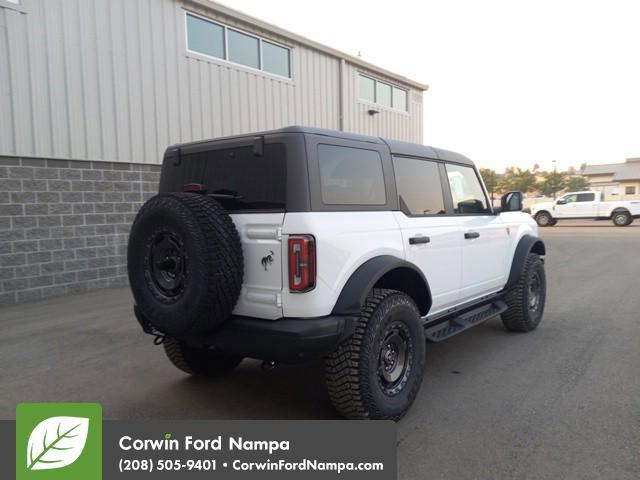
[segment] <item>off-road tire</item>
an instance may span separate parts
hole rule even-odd
[[[619,211],[613,213],[611,218],[614,225],[620,227],[628,226],[633,222],[633,218],[628,211]]]
[[[523,273],[517,284],[510,288],[505,296],[505,301],[509,308],[501,315],[503,324],[506,329],[517,332],[528,332],[534,330],[542,320],[546,298],[546,279],[544,265],[539,255],[533,253],[529,253],[526,258]],[[535,308],[532,307],[533,298],[532,285],[537,279],[538,288],[537,297]]]
[[[220,204],[212,198],[197,193],[163,193],[153,197],[144,204],[137,215],[131,229],[128,248],[128,271],[131,288],[137,305],[145,319],[157,330],[170,336],[191,335],[211,332],[229,317],[239,297],[243,278],[243,257],[241,243],[236,229],[230,217]]]
[[[337,411],[348,419],[388,419],[397,421],[404,416],[415,399],[421,385],[424,371],[426,343],[421,318],[413,300],[402,292],[386,289],[374,289],[367,299],[358,319],[354,335],[325,358],[326,381],[330,398]],[[406,337],[405,363],[396,386],[392,383],[386,383],[379,368],[384,353],[389,344],[384,345],[389,338],[387,332],[397,330],[397,334]]]
[[[179,341],[169,337],[165,337],[163,344],[165,353],[173,365],[182,371],[191,375],[213,377],[222,375],[235,369],[241,362],[243,358],[229,355],[202,347],[190,347]]]
[[[541,227],[546,227],[555,225],[555,223],[553,223],[553,219],[551,215],[547,212],[543,211],[536,214],[535,219],[536,223]]]

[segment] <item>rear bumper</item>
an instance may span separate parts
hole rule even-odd
[[[194,346],[209,346],[229,354],[252,358],[290,363],[296,363],[323,356],[332,351],[341,343],[354,334],[357,317],[332,315],[332,316],[305,319],[297,318],[283,318],[276,320],[266,320],[249,317],[233,316],[212,334],[193,336],[183,336],[178,339]],[[142,316],[138,308],[134,308],[136,317],[145,332],[154,335],[162,335],[150,326]]]

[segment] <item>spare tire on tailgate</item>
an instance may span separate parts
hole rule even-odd
[[[238,233],[230,217],[219,203],[205,195],[193,193],[161,193],[148,200],[139,211],[131,228],[128,247],[128,271],[131,288],[137,305],[146,320],[160,332],[175,336],[205,333],[213,330],[229,317],[239,297],[243,274],[243,255]]]

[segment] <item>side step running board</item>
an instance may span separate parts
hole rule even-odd
[[[483,322],[502,313],[508,309],[507,305],[500,299],[488,304],[461,314],[436,325],[425,328],[425,336],[429,341],[436,342],[440,342]]]

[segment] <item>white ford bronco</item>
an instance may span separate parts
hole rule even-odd
[[[536,328],[542,319],[547,289],[543,261],[545,250],[532,217],[521,212],[522,194],[513,191],[503,196],[501,209],[493,209],[479,174],[470,159],[452,152],[409,143],[303,127],[289,127],[280,130],[170,146],[164,156],[159,192],[141,208],[132,226],[128,248],[129,279],[135,301],[134,312],[144,331],[157,337],[172,364],[190,374],[215,376],[233,370],[245,357],[287,363],[324,358],[329,395],[337,410],[347,418],[401,419],[418,394],[424,372],[426,341],[439,342],[500,314],[507,330],[526,333]]]
[[[635,218],[640,218],[640,201],[603,201],[602,192],[596,191],[582,191],[580,192],[569,192],[553,202],[545,202],[534,204],[531,208],[531,213],[538,224],[543,227],[552,226],[556,224],[558,220],[567,219],[580,219],[611,220],[615,226],[629,226]]]

